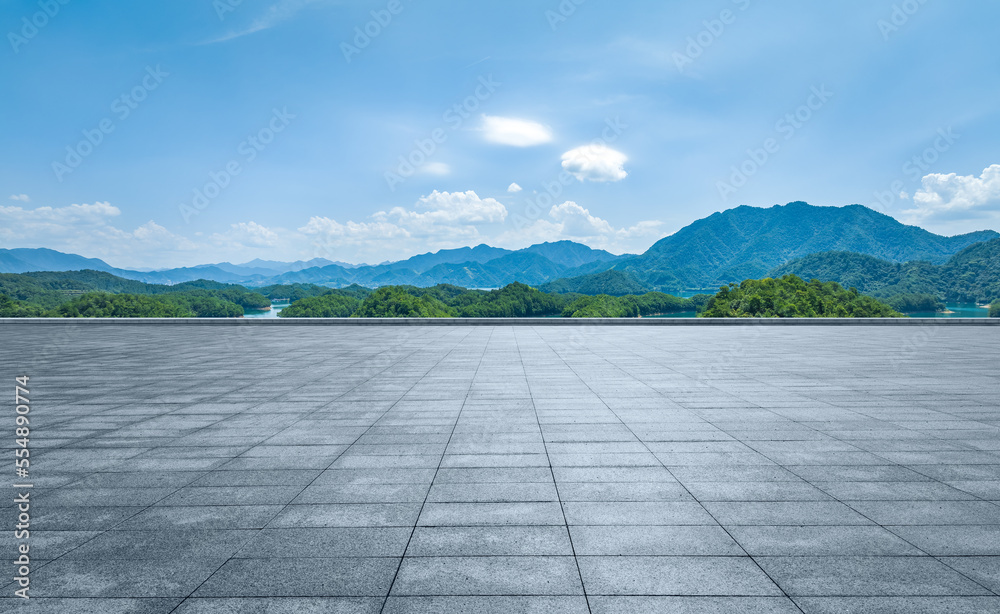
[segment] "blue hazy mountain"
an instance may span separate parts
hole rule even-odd
[[[1000,237],[995,231],[982,231],[950,237],[937,235],[919,227],[905,225],[891,217],[859,205],[840,207],[820,207],[797,202],[769,208],[740,207],[717,213],[700,220],[659,241],[643,254],[615,264],[613,268],[631,272],[643,283],[659,289],[708,288],[731,282],[763,277],[772,269],[794,258],[827,251],[848,251],[895,262],[922,260],[940,264],[959,251],[973,244]]]
[[[570,241],[543,243],[515,251],[484,245],[443,250],[380,265],[357,265],[318,258],[308,261],[286,262],[255,260],[242,264],[220,263],[152,271],[137,271],[114,268],[103,261],[45,249],[0,249],[0,272],[57,271],[90,269],[148,283],[174,284],[201,279],[252,286],[294,283],[309,283],[333,286],[433,285],[445,283],[474,288],[496,288],[516,281],[537,286],[552,282],[553,292],[619,293],[650,289],[671,290],[712,288],[725,283],[760,277],[791,260],[822,252],[848,252],[896,263],[923,261],[939,266],[967,247],[1000,237],[990,230],[949,237],[904,224],[864,206],[819,207],[797,202],[768,208],[738,207],[706,217],[659,241],[642,254],[619,256]]]

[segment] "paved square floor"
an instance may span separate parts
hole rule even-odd
[[[173,326],[7,326],[0,329],[3,396],[12,397],[15,374],[31,376],[31,603],[11,598],[15,585],[5,584],[0,611],[111,613],[478,612],[876,613],[1000,612],[1000,329],[975,327],[387,327],[193,327]],[[1,510],[3,560],[15,559],[13,467],[8,465]],[[13,407],[8,407],[3,448],[13,458]]]

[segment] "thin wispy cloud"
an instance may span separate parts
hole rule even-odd
[[[272,28],[293,17],[302,9],[308,5],[328,0],[282,0],[269,7],[265,14],[253,20],[249,25],[242,28],[230,31],[218,37],[203,41],[198,45],[207,45],[225,42],[249,35]],[[233,8],[236,13],[240,12],[240,7],[238,6]]]

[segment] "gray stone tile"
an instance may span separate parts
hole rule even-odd
[[[783,556],[830,556],[863,555],[867,556],[920,555],[921,551],[882,527],[870,526],[732,526],[727,528],[731,536],[752,556],[766,555]]]
[[[121,530],[153,531],[160,530],[210,529],[262,529],[283,507],[279,505],[267,506],[205,506],[187,506],[153,507],[147,508],[114,528]]]
[[[660,502],[681,501],[693,501],[694,499],[683,486],[675,482],[654,482],[650,483],[630,482],[625,483],[607,482],[561,482],[558,486],[559,497],[563,502],[576,501],[588,501],[592,502],[609,501],[656,501]]]
[[[178,565],[176,560],[165,559],[157,560],[81,560],[59,559],[32,572],[32,598],[64,598],[97,597],[115,598],[186,597],[211,575],[222,563],[222,559],[203,559],[185,560],[183,565]]]
[[[928,554],[936,556],[972,556],[976,555],[993,556],[1000,556],[1000,525],[973,525],[957,526],[938,525],[934,526],[892,526],[886,528]]]
[[[790,596],[940,596],[956,595],[967,596],[990,594],[987,590],[931,557],[864,557],[852,556],[830,557],[797,557],[755,557],[757,561],[774,581]]]
[[[991,597],[798,597],[793,600],[805,611],[810,614],[987,614],[994,614],[1000,607],[1000,597]]]
[[[262,598],[190,598],[184,601],[176,611],[177,614],[301,614],[309,612],[322,612],[326,614],[379,614],[382,604],[383,598],[333,597],[264,597]]]
[[[573,556],[573,551],[566,528],[561,526],[490,526],[460,527],[421,527],[415,529],[406,553],[408,557],[473,556]]]
[[[750,482],[735,482],[717,481],[715,482],[685,482],[684,486],[700,501],[752,501],[757,502],[780,501],[833,501],[832,497],[809,483],[802,481]]]
[[[976,356],[979,362],[893,357],[914,331],[906,327],[594,327],[502,326],[240,327],[240,361],[232,361],[231,328],[170,326],[80,327],[72,352],[48,357],[37,387],[45,409],[33,424],[38,465],[32,521],[34,608],[41,612],[169,612],[218,612],[272,614],[311,611],[377,612],[392,587],[385,611],[586,612],[577,564],[583,572],[593,612],[789,612],[794,608],[728,534],[732,533],[808,612],[997,612],[996,532],[1000,495],[1000,411],[996,410],[994,369],[1000,350],[994,329],[947,327],[933,340],[935,355]],[[4,325],[4,335],[28,353],[57,328]],[[308,356],[308,367],[291,367],[273,356]],[[732,355],[731,347],[753,347],[753,361]],[[395,587],[391,586],[408,543],[410,548]]]
[[[971,524],[1000,525],[1000,506],[985,501],[897,501],[890,502],[872,501],[844,501],[854,509],[877,523],[885,525],[922,525],[941,524],[960,525]]]
[[[573,546],[578,556],[652,555],[659,556],[676,556],[680,555],[699,556],[738,556],[746,554],[721,527],[715,526],[573,526],[569,528],[573,539]]]
[[[404,560],[392,589],[392,595],[583,595],[576,564],[571,556],[552,557],[548,556],[514,557],[430,557],[408,558]]]
[[[271,528],[337,527],[398,527],[413,526],[420,509],[420,503],[398,503],[396,504],[310,504],[289,506],[281,510],[267,525]]]
[[[801,612],[790,599],[783,597],[704,597],[682,596],[592,596],[589,600],[592,614],[614,614],[626,612],[633,614],[659,614],[668,612],[672,614],[797,614]]]
[[[554,483],[528,483],[524,484],[510,483],[444,483],[432,485],[427,500],[431,502],[476,502],[480,503],[497,502],[536,502],[559,501]]]
[[[868,519],[844,504],[834,501],[796,501],[792,502],[703,502],[706,508],[723,526],[758,525],[858,525],[873,524]]]
[[[67,559],[105,560],[110,559],[136,560],[159,559],[179,560],[200,559],[212,559],[225,560],[247,543],[256,532],[251,530],[207,530],[203,529],[185,530],[160,530],[145,531],[115,530],[103,533],[65,555]]]
[[[478,614],[586,614],[590,612],[585,598],[581,596],[505,596],[471,597],[438,596],[432,597],[404,597],[390,596],[385,605],[384,614],[436,614],[444,612],[474,612]]]
[[[567,502],[563,504],[567,523],[573,525],[717,525],[715,521],[700,504],[693,502]]]
[[[193,596],[200,597],[254,596],[259,597],[294,597],[345,596],[350,597],[383,596],[387,593],[398,566],[398,558],[296,558],[282,560],[279,566],[272,559],[230,559],[196,590]]]
[[[233,556],[240,558],[278,559],[301,558],[382,557],[402,557],[412,531],[410,527],[328,527],[324,528],[267,528],[254,533]]]
[[[564,525],[565,521],[559,502],[513,502],[491,503],[450,503],[428,502],[424,507],[417,524],[421,526],[462,526],[487,525]]]
[[[939,557],[940,560],[984,587],[1000,595],[1000,555],[995,554],[991,556]]]
[[[79,614],[168,614],[173,611],[181,601],[179,598],[41,598],[33,595],[30,599],[30,611],[34,614],[64,614],[68,613]],[[11,612],[28,609],[22,598],[0,598],[0,611]]]
[[[782,592],[757,566],[749,557],[670,557],[623,556],[613,557],[591,556],[577,558],[588,595],[709,595],[779,596]]]

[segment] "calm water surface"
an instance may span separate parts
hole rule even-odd
[[[289,304],[285,303],[283,304],[272,304],[271,310],[265,311],[253,311],[247,310],[244,315],[245,318],[277,318],[280,311],[284,308],[289,306]]]

